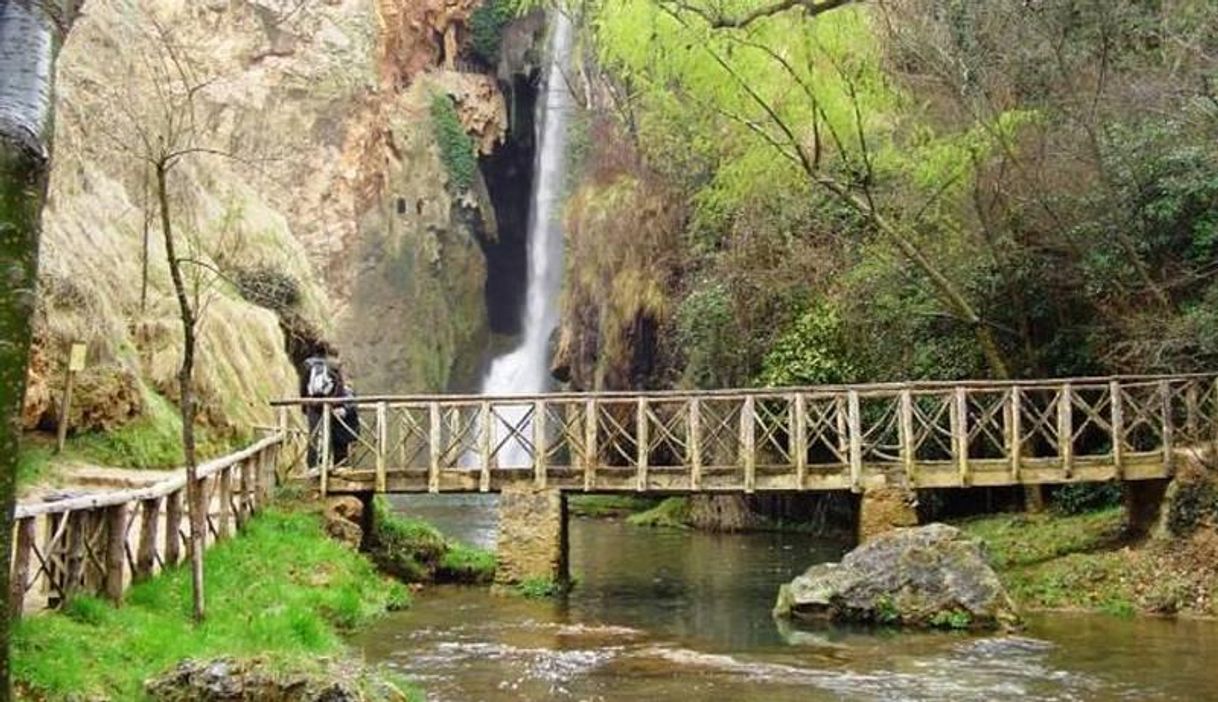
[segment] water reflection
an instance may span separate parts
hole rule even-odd
[[[492,597],[480,590],[438,587],[419,596],[413,609],[387,619],[354,642],[373,660],[381,661],[420,681],[435,700],[730,700],[780,702],[791,700],[1218,700],[1218,624],[1119,619],[1081,615],[1037,615],[1022,636],[977,636],[942,633],[903,634],[830,628],[815,630],[780,628],[768,616],[777,585],[816,561],[839,557],[842,547],[801,535],[779,534],[720,536],[693,532],[638,530],[621,523],[573,520],[571,564],[580,584],[565,602]],[[494,542],[493,501],[479,497],[405,499],[398,505],[429,519],[457,538],[486,545]]]

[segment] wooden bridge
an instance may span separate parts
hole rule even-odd
[[[1176,448],[1218,442],[1218,375],[1197,375],[1082,378],[1031,381],[883,384],[702,392],[607,393],[496,397],[443,395],[363,398],[353,401],[360,417],[358,433],[334,410],[340,400],[280,400],[282,426],[300,425],[307,407],[319,418],[312,430],[296,429],[298,440],[312,441],[319,451],[315,472],[323,494],[377,492],[492,492],[520,484],[566,491],[719,492],[862,490],[889,485],[917,488],[1020,485],[1171,477]],[[336,465],[330,441],[340,431],[352,437],[350,458]]]

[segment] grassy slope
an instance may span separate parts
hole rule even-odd
[[[1177,614],[1217,615],[1218,579],[1210,576],[1209,556],[1201,556],[1210,550],[1207,533],[1165,542],[1150,542],[1133,547],[1121,540],[1122,512],[1118,507],[1080,515],[995,515],[969,520],[959,524],[965,531],[986,541],[995,567],[1014,598],[1023,606],[1038,609],[1095,609],[1126,616],[1137,612]]]
[[[28,618],[16,630],[13,646],[13,671],[17,683],[26,693],[57,700],[73,693],[87,697],[102,694],[121,700],[141,699],[143,680],[187,657],[259,655],[285,665],[309,665],[318,655],[342,652],[340,633],[368,621],[388,608],[406,606],[409,597],[404,587],[379,575],[368,560],[324,536],[318,516],[272,509],[251,522],[246,533],[209,551],[206,562],[208,619],[198,630],[190,623],[190,597],[188,571],[177,569],[133,588],[119,610],[91,597],[79,597],[64,612]]]

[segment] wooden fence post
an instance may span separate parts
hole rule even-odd
[[[690,457],[690,490],[697,490],[701,488],[702,478],[703,460],[701,438],[701,412],[700,399],[696,396],[690,399],[688,410],[689,414],[688,423],[688,449]]]
[[[958,483],[962,488],[970,485],[969,474],[970,463],[969,458],[969,431],[967,394],[963,387],[957,386],[953,392],[952,407],[950,413],[951,429],[954,441],[954,452],[957,465]]]
[[[1112,436],[1112,459],[1114,466],[1115,479],[1124,480],[1124,426],[1122,390],[1119,381],[1114,380],[1109,382],[1110,408],[1110,420]]]
[[[1073,475],[1074,450],[1073,445],[1073,418],[1072,414],[1073,402],[1073,393],[1071,384],[1065,383],[1061,388],[1058,400],[1057,427],[1059,455],[1061,459],[1064,476],[1068,481]]]
[[[322,427],[320,444],[321,460],[320,483],[319,487],[321,497],[325,498],[328,493],[328,480],[333,456],[332,451],[332,414],[331,407],[327,404],[322,404]]]
[[[915,464],[916,452],[915,439],[913,431],[913,401],[911,391],[907,388],[900,390],[899,401],[899,426],[898,424],[900,454],[907,488],[912,490],[916,487]]]
[[[166,567],[176,566],[181,561],[181,543],[182,499],[183,489],[180,488],[166,495],[165,553],[164,562]]]
[[[850,389],[847,394],[848,410],[848,430],[850,481],[851,490],[857,493],[862,491],[862,436],[860,402],[858,392]]]
[[[756,474],[755,425],[755,398],[751,395],[747,395],[743,400],[740,415],[739,440],[740,451],[744,472],[744,490],[747,495],[755,492]]]
[[[375,492],[384,493],[387,489],[386,461],[388,448],[388,404],[382,401],[377,404],[376,409],[375,487]]]
[[[113,602],[121,603],[123,598],[124,584],[125,552],[127,536],[128,503],[122,503],[105,508],[106,530],[105,568],[104,588],[105,596]]]
[[[9,600],[9,613],[14,618],[19,618],[23,612],[26,592],[30,585],[29,580],[29,575],[32,553],[36,536],[36,517],[25,517],[17,521],[10,587]]]
[[[217,541],[225,539],[231,535],[232,473],[232,467],[228,466],[220,470],[218,478],[219,506]]]
[[[67,521],[65,571],[64,595],[68,600],[82,587],[85,563],[85,542],[88,536],[87,521],[89,514],[83,511],[76,511],[64,514]]]
[[[1021,483],[1022,422],[1022,394],[1019,386],[1012,386],[1010,390],[1010,405],[1007,441],[1009,445],[1010,472],[1012,481],[1015,485]]]
[[[432,400],[428,405],[429,413],[429,457],[428,492],[438,494],[440,486],[440,456],[442,449],[442,420],[440,404]]]
[[[584,491],[590,491],[594,489],[596,480],[595,474],[599,460],[598,433],[599,424],[598,405],[594,399],[588,399],[585,404],[584,446],[585,450],[584,483]]]
[[[806,489],[808,448],[807,437],[806,398],[803,393],[796,393],[792,400],[792,449],[796,478],[796,489],[801,491]]]
[[[479,490],[484,493],[490,491],[491,485],[491,468],[494,434],[493,418],[490,402],[484,401],[480,404],[479,419],[479,459],[480,465]]]
[[[532,439],[534,455],[533,463],[535,483],[538,488],[545,488],[547,484],[547,452],[546,429],[546,404],[539,400],[534,402],[532,427],[533,433]]]
[[[132,576],[133,582],[140,582],[152,576],[155,565],[155,557],[158,526],[161,500],[157,498],[140,501],[140,529],[135,566]]]
[[[1174,477],[1174,430],[1171,403],[1171,389],[1168,381],[1162,380],[1158,385],[1161,407],[1163,462],[1165,477]]]
[[[649,423],[647,415],[647,402],[645,397],[640,396],[637,401],[636,414],[636,435],[637,467],[636,490],[643,493],[647,488],[649,451],[650,447],[649,430]]]

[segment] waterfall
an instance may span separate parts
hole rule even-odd
[[[558,323],[558,302],[562,281],[563,255],[563,232],[561,224],[561,201],[566,165],[567,127],[573,104],[563,72],[570,62],[573,29],[567,16],[560,12],[555,15],[542,94],[537,106],[538,149],[531,198],[527,242],[528,273],[521,340],[518,346],[493,360],[481,383],[481,394],[498,396],[542,393],[550,389],[549,364],[549,340]],[[527,466],[531,454],[518,436],[512,436],[498,453],[499,466]],[[497,444],[505,439],[509,431],[503,423],[521,425],[523,435],[531,440],[531,431],[526,420],[529,408],[524,404],[496,422]]]

